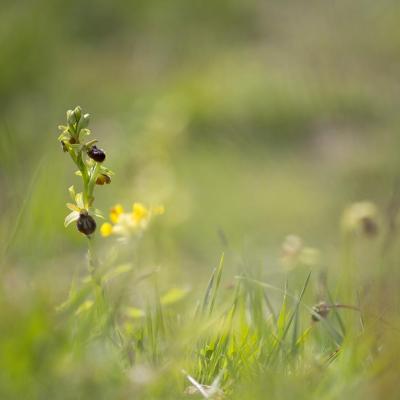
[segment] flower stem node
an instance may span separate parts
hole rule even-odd
[[[97,148],[97,146],[93,145],[87,152],[88,156],[95,161],[101,163],[105,160],[106,156],[105,152],[101,149]]]
[[[77,228],[79,231],[87,236],[91,235],[96,229],[96,223],[93,217],[88,214],[87,212],[83,211],[82,210],[77,221]]]

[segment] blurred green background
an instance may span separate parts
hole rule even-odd
[[[69,232],[67,237],[62,224],[67,186],[78,181],[70,175],[72,170],[56,144],[57,125],[64,122],[65,110],[79,104],[92,115],[92,129],[108,153],[109,164],[117,173],[112,185],[103,190],[97,199],[104,210],[116,202],[161,201],[168,207],[167,223],[179,249],[195,256],[214,259],[220,247],[217,231],[222,229],[229,240],[240,246],[248,240],[256,240],[264,247],[277,245],[288,232],[299,232],[312,242],[325,242],[337,233],[337,218],[345,204],[356,200],[370,199],[386,204],[397,170],[398,89],[397,76],[400,58],[398,50],[400,7],[395,1],[312,2],[252,1],[187,2],[183,1],[119,1],[113,2],[3,1],[1,7],[1,58],[0,71],[1,115],[1,222],[3,236],[7,239],[24,202],[23,229],[19,229],[10,251],[20,260],[33,255],[33,263],[44,257],[53,257],[80,241],[79,235]]]
[[[129,208],[132,201],[165,205],[167,211],[149,234],[147,265],[161,264],[170,280],[197,285],[193,275],[206,276],[225,248],[233,249],[238,256],[231,270],[235,271],[255,258],[269,271],[277,271],[280,245],[287,234],[298,233],[305,242],[321,250],[323,264],[332,269],[337,261],[335,246],[340,243],[339,224],[342,211],[349,203],[366,199],[376,202],[385,216],[399,173],[400,87],[398,77],[400,66],[400,2],[393,0],[332,0],[328,1],[244,0],[152,0],[116,1],[1,0],[0,9],[0,229],[4,289],[7,306],[1,310],[5,317],[20,313],[26,318],[46,318],[48,309],[66,296],[71,276],[82,259],[86,244],[74,228],[63,229],[69,185],[80,185],[73,168],[57,141],[57,126],[65,121],[65,110],[78,105],[91,114],[91,130],[107,153],[108,165],[116,173],[111,185],[97,189],[97,206],[105,211],[118,202]],[[39,309],[26,315],[26,302]]]

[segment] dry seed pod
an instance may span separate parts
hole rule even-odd
[[[320,303],[312,307],[313,311],[316,314],[312,314],[311,317],[314,322],[317,322],[321,320],[319,319],[324,319],[327,318],[328,314],[329,314],[330,308],[325,302],[320,302]],[[317,317],[317,315],[320,317],[320,318]]]

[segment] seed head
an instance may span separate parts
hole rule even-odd
[[[367,216],[361,219],[362,230],[365,235],[369,237],[372,237],[378,234],[378,229],[379,231],[378,225],[376,220],[370,217]]]
[[[315,322],[321,321],[319,320],[327,318],[328,315],[330,310],[329,306],[324,302],[321,302],[313,307],[314,314],[311,315],[312,320]],[[315,314],[316,314],[321,318],[318,318]]]
[[[342,228],[345,233],[358,233],[365,236],[370,237],[376,236],[379,232],[379,219],[378,210],[374,203],[368,202],[359,202],[351,204],[344,212],[342,218]]]

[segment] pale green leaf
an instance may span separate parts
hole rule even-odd
[[[75,197],[75,201],[77,205],[80,209],[84,209],[85,208],[83,198],[83,193],[81,192],[79,193],[77,193]]]
[[[184,298],[189,293],[189,289],[176,288],[172,288],[164,294],[161,298],[160,301],[162,305],[170,305],[178,302]]]
[[[78,208],[75,204],[69,203],[67,203],[66,205],[68,209],[70,209],[72,211],[80,212],[79,206]]]
[[[82,313],[83,312],[87,311],[93,306],[94,302],[91,300],[87,300],[83,302],[76,311],[75,314],[76,315],[78,315]]]
[[[85,145],[88,149],[89,148],[94,145],[94,144],[98,142],[98,141],[99,140],[95,139],[93,140],[92,140],[86,143]]]
[[[102,219],[106,219],[105,218],[102,212],[100,212],[102,211],[98,209],[94,209],[93,214],[97,217]]]
[[[125,314],[129,317],[135,319],[141,318],[145,316],[145,312],[142,310],[138,308],[132,307],[127,307],[125,311]]]
[[[81,128],[80,134],[81,138],[83,138],[90,135],[91,133],[90,129],[84,128],[82,130]],[[97,140],[96,141],[97,143]]]
[[[71,197],[73,201],[75,201],[75,197],[76,195],[74,186],[73,185],[69,187],[68,190]]]
[[[128,272],[131,271],[132,267],[132,265],[130,264],[122,264],[112,269],[106,273],[103,277],[103,281],[106,283],[111,280],[117,277],[118,276]]]
[[[70,137],[69,133],[66,131],[62,132],[58,137],[58,140],[61,141],[67,141]]]
[[[64,224],[65,228],[66,227],[70,225],[73,222],[79,219],[80,213],[76,211],[72,211],[70,214],[69,213],[65,219]]]
[[[105,168],[102,164],[100,167],[100,172],[105,174],[111,176],[115,175],[115,173],[106,167]]]

